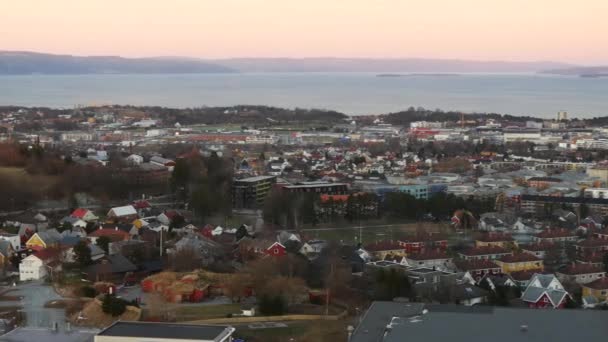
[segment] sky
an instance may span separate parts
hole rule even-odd
[[[0,0],[0,50],[14,50],[83,55],[119,55],[127,57],[180,56],[204,58],[256,57],[298,57],[451,58],[481,60],[529,61],[548,60],[584,64],[608,64],[608,0],[285,0]]]

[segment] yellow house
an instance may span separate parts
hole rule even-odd
[[[535,270],[542,271],[544,266],[542,260],[535,256],[531,254],[525,253],[518,253],[516,254],[504,256],[494,262],[501,268],[502,272],[508,274],[513,272],[524,271],[528,271]]]
[[[31,236],[25,244],[27,248],[38,250],[50,247],[58,244],[61,239],[61,235],[54,229],[43,232],[38,232]]]
[[[581,285],[582,289],[582,296],[584,297],[589,296],[593,296],[601,302],[608,299],[608,278],[603,277],[601,278],[589,283]]]
[[[488,247],[488,246],[505,248],[506,249],[512,249],[517,246],[515,241],[510,234],[506,234],[501,232],[490,232],[480,236],[476,238],[475,243],[475,247]]]

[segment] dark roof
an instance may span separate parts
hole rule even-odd
[[[575,275],[595,273],[602,273],[604,272],[601,267],[589,264],[574,264],[569,266],[563,270],[558,272],[567,275]]]
[[[415,307],[418,311],[405,308],[408,303],[388,302],[374,302],[365,314],[359,326],[354,332],[350,342],[368,342],[437,341],[464,342],[488,339],[497,342],[534,342],[538,341],[567,342],[580,339],[588,342],[605,341],[607,332],[605,323],[608,318],[608,312],[585,310],[532,310],[520,308],[509,308],[482,306],[436,305],[409,304],[411,308]],[[422,308],[429,310],[422,315]]]
[[[153,322],[148,323],[144,322],[128,322],[118,321],[99,333],[98,336],[131,337],[147,338],[148,339],[158,338],[191,340],[220,340],[217,338],[221,336],[225,337],[230,336],[235,329],[229,326],[211,325],[196,325]]]
[[[455,261],[457,268],[462,271],[482,270],[489,269],[500,269],[500,267],[493,262],[489,260],[484,259],[482,260],[461,260]]]
[[[517,253],[519,254],[508,255],[502,256],[499,260],[506,263],[525,262],[538,261],[542,260],[537,257],[531,254],[525,253]]]

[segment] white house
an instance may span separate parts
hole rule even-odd
[[[144,162],[144,158],[142,156],[135,154],[131,154],[126,158],[129,163],[135,165],[139,165],[143,163]]]
[[[30,255],[22,260],[19,266],[20,281],[33,280],[39,280],[44,278],[47,274],[47,268],[44,263],[44,261],[35,255]]]
[[[21,248],[21,239],[19,235],[18,234],[2,233],[4,234],[0,234],[0,240],[5,240],[11,243],[12,246],[14,250],[20,250]]]
[[[132,205],[128,205],[128,206],[117,207],[113,208],[108,212],[107,216],[111,218],[115,218],[119,219],[124,218],[131,218],[136,219],[138,215],[136,210]]]

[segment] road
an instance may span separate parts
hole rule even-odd
[[[25,326],[32,327],[47,328],[52,327],[53,323],[63,324],[65,320],[65,310],[62,308],[45,308],[44,304],[50,301],[62,299],[62,297],[55,292],[53,287],[46,285],[41,282],[26,282],[18,285],[15,291],[9,292],[9,295],[19,296],[23,297],[20,302],[16,302],[22,307],[21,311],[25,314]]]

